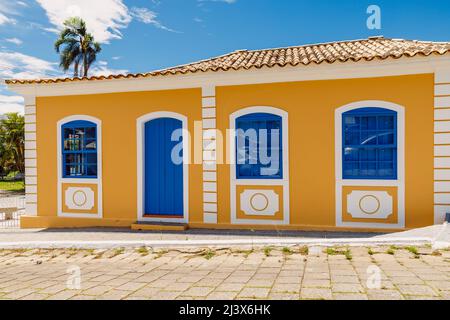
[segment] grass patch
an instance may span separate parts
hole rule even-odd
[[[282,250],[283,254],[286,255],[292,255],[293,253],[294,252],[290,249],[292,248],[286,247],[285,246]]]
[[[247,250],[237,250],[232,252],[238,254],[243,254],[245,258],[248,258],[254,251],[254,249],[251,249]]]
[[[25,186],[24,181],[0,181],[0,190],[14,192],[24,192],[25,190]]]
[[[410,246],[406,248],[407,250],[408,251],[416,256],[419,254],[418,251],[418,249],[417,248],[413,246]]]
[[[147,247],[143,246],[139,248],[135,251],[138,253],[142,256],[147,256],[149,253],[149,251]]]
[[[344,250],[331,247],[327,248],[326,247],[325,253],[330,256],[344,255],[348,261],[353,259],[351,252],[352,251],[348,248],[347,248]]]
[[[309,247],[307,246],[303,246],[301,247],[300,247],[298,251],[299,253],[299,254],[307,256],[309,253]]]
[[[265,247],[264,249],[264,253],[266,257],[269,257],[273,249],[272,247]]]
[[[385,252],[390,255],[394,255],[396,250],[399,249],[395,246],[390,246],[388,250]]]
[[[368,254],[372,256],[373,255],[375,254],[373,250],[371,249],[373,248],[369,248],[368,250]]]
[[[217,253],[213,250],[209,249],[205,250],[201,255],[202,256],[207,260],[209,260],[213,258],[216,254]]]
[[[353,258],[351,251],[349,248],[347,248],[344,253],[345,256],[347,260],[351,261]]]
[[[325,252],[327,255],[331,255],[332,256],[337,255],[339,254],[337,249],[333,248],[329,247],[331,248],[326,248]]]
[[[156,255],[155,259],[158,259],[162,257],[170,251],[167,250],[161,250],[157,252]]]
[[[125,250],[124,248],[116,248],[113,253],[109,258],[113,258],[115,257],[123,254]]]

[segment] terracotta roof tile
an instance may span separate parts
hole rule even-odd
[[[205,72],[258,69],[266,67],[303,66],[311,64],[331,63],[352,61],[357,62],[362,60],[369,61],[377,59],[382,60],[390,58],[398,59],[404,57],[443,55],[450,53],[450,42],[433,42],[397,39],[390,39],[382,37],[375,37],[370,39],[337,42],[281,48],[258,50],[240,50],[221,56],[201,61],[147,73],[109,75],[111,76],[95,76],[86,78],[68,78],[46,79],[26,80],[14,79],[4,81],[9,84],[56,83],[63,82],[137,78]]]

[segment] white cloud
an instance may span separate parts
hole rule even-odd
[[[0,12],[0,25],[6,24],[8,23],[12,24],[16,23],[16,20],[11,18],[9,18]]]
[[[160,23],[157,19],[157,14],[154,12],[146,8],[144,8],[133,7],[130,11],[131,16],[137,20],[143,23],[147,24],[151,24],[158,28],[168,31],[173,32],[177,32]]]
[[[89,76],[104,76],[122,74],[127,74],[129,71],[125,69],[113,69],[108,67],[108,63],[105,61],[98,61],[92,68],[89,73]]]
[[[133,19],[146,24],[150,24],[165,31],[176,32],[162,24],[157,20],[157,13],[145,8],[132,7],[131,9],[126,6],[123,0],[36,0],[46,12],[50,22],[55,27],[49,28],[45,28],[46,31],[58,33],[61,29],[65,20],[70,17],[79,16],[85,20],[89,30],[94,36],[96,40],[102,43],[107,43],[113,39],[122,39],[121,29],[127,28],[129,24]]]
[[[56,75],[60,72],[56,68],[56,64],[31,56],[26,55],[18,52],[0,52],[0,78],[32,79]]]
[[[78,16],[82,17],[86,22],[89,30],[94,36],[97,41],[105,43],[112,39],[120,39],[122,36],[120,29],[126,28],[132,19],[128,9],[122,0],[36,0],[42,7],[45,11],[51,23],[59,29],[63,26],[63,22],[69,17]]]
[[[18,45],[20,45],[24,42],[23,41],[17,38],[9,38],[5,39],[5,41]]]
[[[24,101],[23,97],[19,96],[11,96],[1,95],[0,93],[0,115],[3,114],[13,112],[17,112],[23,115],[24,111]]]

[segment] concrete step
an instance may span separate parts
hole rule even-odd
[[[187,224],[178,223],[146,222],[140,222],[132,225],[131,228],[132,230],[143,231],[185,231],[189,228]]]

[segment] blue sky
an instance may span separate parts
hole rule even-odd
[[[103,74],[147,71],[194,61],[240,49],[252,49],[287,46],[341,40],[358,39],[376,35],[396,38],[441,41],[450,41],[450,0],[315,0],[122,0],[0,0],[0,78],[32,78],[64,75],[58,69],[58,56],[54,51],[53,44],[64,19],[69,16],[78,15],[85,19],[91,32],[102,44],[103,50],[90,74]],[[0,113],[22,110],[22,99],[0,85]],[[381,30],[369,30],[366,25],[369,4],[381,7]]]

